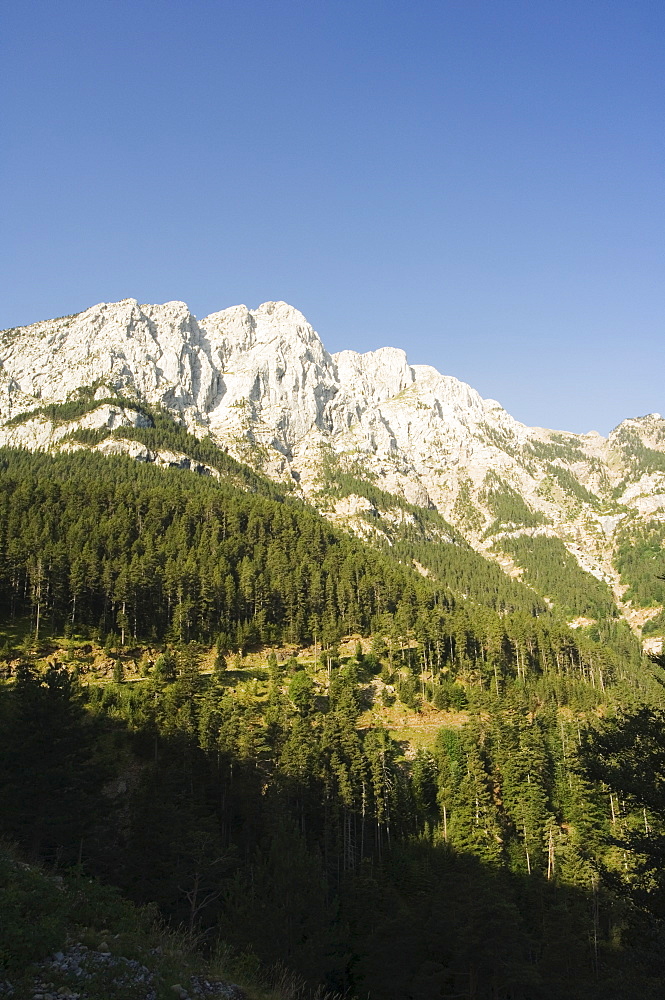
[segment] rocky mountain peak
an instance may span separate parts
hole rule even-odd
[[[209,315],[201,321],[201,327],[205,329],[213,344],[228,342],[237,350],[248,351],[261,344],[279,343],[292,345],[297,349],[299,344],[311,348],[316,353],[326,353],[319,337],[300,311],[284,302],[265,302],[253,311],[244,305],[235,306]]]
[[[362,395],[365,399],[377,402],[388,399],[414,383],[416,377],[413,368],[408,364],[406,354],[403,350],[391,347],[384,347],[377,350],[361,354],[352,350],[345,350],[333,355],[341,388],[351,395]]]

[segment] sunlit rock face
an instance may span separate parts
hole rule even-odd
[[[5,332],[0,355],[0,418],[6,420],[26,410],[69,399],[80,387],[101,386],[178,412],[192,428],[200,427],[233,449],[241,437],[256,442],[290,462],[315,455],[322,444],[394,461],[402,452],[406,465],[443,447],[444,453],[467,454],[469,429],[488,420],[518,432],[521,427],[495,403],[485,401],[471,388],[426,366],[410,366],[403,351],[391,347],[364,354],[346,350],[332,357],[300,312],[283,302],[267,302],[254,311],[238,305],[197,321],[182,302],[146,306],[129,299],[113,304],[100,304],[76,315]]]

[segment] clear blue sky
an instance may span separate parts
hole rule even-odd
[[[0,328],[19,325],[131,296],[150,303],[183,298],[197,316],[237,303],[284,299],[304,311],[330,350],[404,346],[412,363],[429,363],[470,383],[525,422],[575,431],[608,431],[623,418],[665,408],[665,4],[659,0],[399,0],[6,0],[0,20],[2,227],[0,258]]]

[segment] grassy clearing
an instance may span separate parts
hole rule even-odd
[[[34,641],[30,620],[24,619],[6,627],[0,635],[0,657],[4,638],[4,661],[14,666],[24,656],[45,666],[48,662],[58,661],[77,673],[83,686],[106,686],[114,683],[114,668],[119,660],[123,668],[123,685],[135,685],[149,677],[163,648],[137,644],[130,641],[125,647],[115,643],[103,646],[86,635],[72,634],[68,636],[43,633],[38,643]],[[465,711],[438,710],[426,701],[418,712],[397,700],[391,705],[383,705],[376,691],[373,702],[360,717],[358,727],[362,730],[379,727],[387,729],[396,741],[402,743],[407,757],[420,748],[431,748],[441,727],[459,728],[469,720]],[[290,659],[297,659],[298,664],[314,679],[319,697],[327,691],[329,680],[328,672],[320,662],[320,646],[254,649],[244,655],[228,654],[226,670],[216,675],[218,682],[228,689],[242,689],[249,685],[254,699],[262,703],[268,697],[269,683],[268,656],[273,650],[283,670]],[[339,661],[342,667],[353,661],[358,643],[366,654],[370,649],[370,641],[355,635],[343,639],[339,645]],[[214,673],[215,649],[198,646],[198,674],[209,679]],[[287,690],[292,675],[287,670],[283,682],[283,691]]]

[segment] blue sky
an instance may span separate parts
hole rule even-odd
[[[303,311],[330,350],[402,346],[413,363],[427,363],[468,382],[528,424],[606,433],[624,417],[665,409],[665,217],[665,7],[661,0],[307,0],[11,0],[3,6],[0,61],[2,93],[0,328],[23,324],[131,296],[149,303],[183,298],[198,317],[233,304],[285,299]]]

